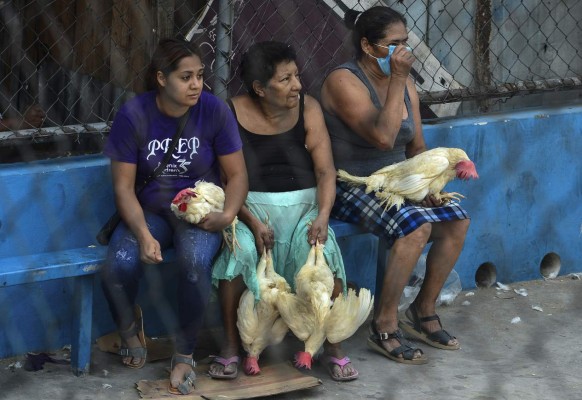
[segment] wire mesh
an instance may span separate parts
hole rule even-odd
[[[163,37],[180,36],[200,44],[206,68],[206,88],[224,98],[238,94],[243,90],[238,74],[239,58],[252,43],[264,40],[279,40],[293,45],[297,52],[304,90],[317,97],[323,79],[329,69],[352,57],[350,33],[341,21],[347,8],[363,10],[378,4],[390,6],[405,15],[415,56],[414,73],[422,104],[424,118],[451,117],[545,105],[566,104],[580,100],[582,83],[582,3],[575,0],[544,1],[532,0],[400,0],[379,2],[366,0],[45,0],[0,1],[0,163],[39,158],[99,152],[115,113],[126,100],[144,90],[145,73],[156,43]],[[42,124],[31,122],[32,106],[39,104],[45,114]]]

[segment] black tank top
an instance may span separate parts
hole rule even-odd
[[[299,116],[297,123],[291,130],[278,134],[270,135],[258,134],[248,131],[238,123],[239,130],[243,144],[243,152],[248,173],[250,191],[267,192],[281,192],[306,189],[316,187],[316,182],[313,162],[310,154],[307,150],[305,143],[306,134],[304,126],[304,97],[301,93]],[[236,118],[236,112],[230,98],[228,103]]]

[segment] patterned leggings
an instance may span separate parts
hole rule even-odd
[[[176,253],[176,262],[179,272],[177,292],[179,331],[176,335],[176,352],[183,354],[192,354],[199,332],[203,323],[204,313],[207,307],[211,288],[211,272],[213,261],[221,245],[222,235],[216,232],[208,232],[186,222],[179,220],[172,215],[164,216],[145,211],[146,222],[151,233],[160,243],[162,251],[173,246]],[[106,262],[102,274],[102,286],[113,317],[119,329],[127,329],[134,320],[133,308],[139,287],[139,281],[144,272],[139,257],[139,247],[136,237],[122,221],[114,232],[110,241]]]

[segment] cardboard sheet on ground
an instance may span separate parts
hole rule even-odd
[[[218,380],[210,378],[207,374],[208,368],[207,364],[198,365],[195,369],[197,376],[195,389],[191,394],[184,396],[176,396],[168,393],[169,379],[165,379],[152,381],[142,380],[137,383],[137,388],[142,399],[161,399],[178,398],[186,400],[211,399],[231,400],[238,399],[247,399],[295,391],[314,387],[323,383],[317,378],[309,376],[299,371],[288,362],[261,366],[261,374],[251,377],[245,375],[239,366],[239,376],[233,380]]]
[[[174,348],[174,341],[170,338],[161,338],[153,339],[146,336],[147,360],[149,362],[171,358]],[[116,354],[118,354],[121,344],[121,340],[119,335],[116,331],[101,337],[96,340],[99,350]]]

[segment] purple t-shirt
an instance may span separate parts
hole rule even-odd
[[[171,200],[180,190],[193,186],[196,181],[204,180],[221,186],[219,165],[217,156],[228,155],[241,149],[242,145],[235,118],[225,103],[210,93],[203,91],[197,104],[190,109],[190,116],[182,134],[164,171],[139,194],[139,201],[143,208],[156,213],[169,213]],[[113,160],[137,165],[136,185],[140,185],[162,161],[167,150],[178,127],[179,118],[169,117],[159,111],[155,100],[156,92],[148,92],[137,96],[125,103],[116,115],[103,153]]]

